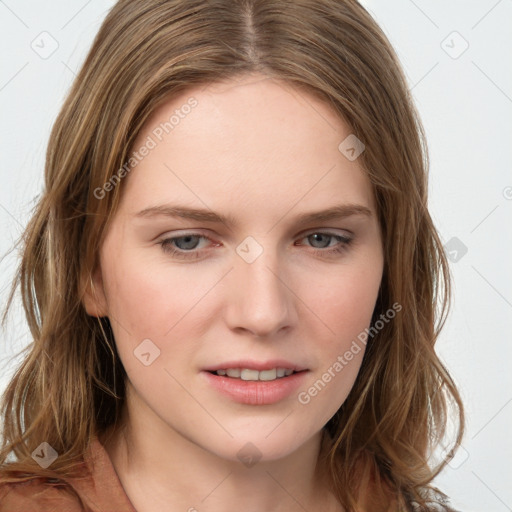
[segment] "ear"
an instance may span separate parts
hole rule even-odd
[[[101,271],[101,267],[98,265],[93,273],[83,277],[82,288],[82,302],[88,315],[95,317],[106,317],[108,314],[108,309],[106,297],[104,290],[103,280]]]

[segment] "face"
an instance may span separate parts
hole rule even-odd
[[[161,105],[147,122],[134,146],[140,158],[122,182],[122,199],[101,246],[100,267],[95,275],[96,296],[85,299],[88,314],[110,318],[120,358],[127,372],[130,399],[128,405],[132,417],[143,414],[149,428],[183,438],[224,459],[236,460],[240,450],[255,450],[269,461],[288,455],[319,436],[322,428],[346,399],[359,370],[365,345],[353,343],[370,323],[382,276],[383,258],[379,228],[371,184],[356,160],[346,158],[337,146],[352,132],[326,104],[281,82],[258,75],[251,76],[193,89]]]

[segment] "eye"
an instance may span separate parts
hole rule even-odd
[[[325,232],[313,232],[302,238],[302,240],[306,239],[313,244],[319,244],[320,248],[313,245],[314,252],[318,253],[321,255],[333,255],[341,253],[347,249],[353,238],[343,235]],[[329,243],[333,241],[338,242],[333,245]]]
[[[197,233],[187,233],[181,236],[165,239],[159,242],[164,252],[179,258],[197,258],[202,254],[195,250],[198,246],[198,242],[200,239],[207,240],[211,240],[207,237]]]
[[[164,252],[176,258],[187,259],[197,259],[202,257],[202,250],[207,247],[199,247],[201,240],[210,241],[216,246],[222,245],[214,241],[209,238],[199,233],[194,233],[190,232],[177,237],[167,238],[159,242]],[[339,254],[346,250],[351,242],[353,238],[343,235],[317,231],[304,236],[298,240],[307,239],[311,244],[312,252],[321,256],[327,256]],[[333,240],[336,244],[332,244]],[[301,246],[304,244],[297,244]]]

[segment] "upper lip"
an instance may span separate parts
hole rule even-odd
[[[216,364],[204,368],[205,371],[212,371],[223,370],[233,368],[249,369],[261,371],[274,369],[275,368],[280,368],[291,369],[297,372],[307,370],[307,367],[288,361],[280,359],[281,360],[274,360],[263,361],[247,360],[243,360],[229,361]]]

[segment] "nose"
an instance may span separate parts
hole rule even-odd
[[[281,330],[291,327],[296,320],[296,310],[294,306],[294,297],[276,263],[276,258],[270,256],[269,251],[264,251],[262,255],[252,263],[248,263],[240,258],[236,261],[235,266],[229,277],[229,286],[227,292],[226,321],[230,329],[241,332],[246,331],[257,337],[265,337],[270,338],[279,334]]]

